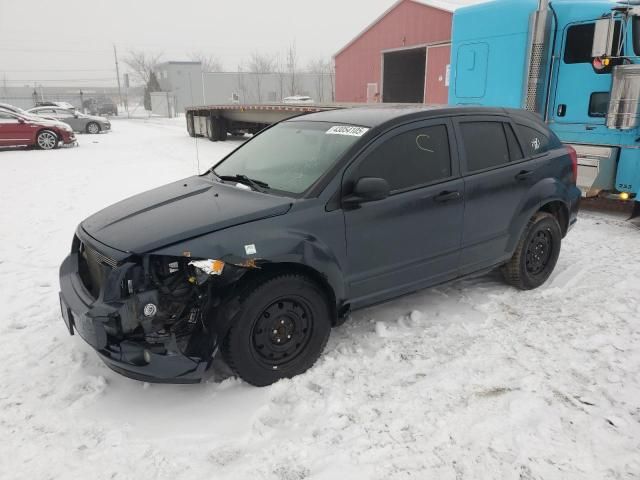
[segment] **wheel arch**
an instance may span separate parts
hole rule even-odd
[[[515,214],[510,226],[510,237],[507,248],[508,258],[510,258],[514,253],[519,240],[527,226],[529,220],[537,213],[541,211],[552,214],[558,221],[564,239],[569,229],[570,210],[568,203],[565,199],[569,198],[569,191],[566,185],[553,178],[547,178],[533,186],[523,200],[520,207]]]

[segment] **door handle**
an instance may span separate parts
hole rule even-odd
[[[534,173],[533,171],[529,171],[523,170],[515,176],[516,180],[521,181],[527,180],[527,179],[531,177]]]
[[[557,115],[558,117],[562,117],[566,116],[567,106],[566,104],[561,104],[558,106]]]
[[[438,203],[445,203],[447,202],[461,199],[462,197],[461,193],[459,191],[455,191],[451,192],[449,191],[445,191],[434,197],[434,201]]]

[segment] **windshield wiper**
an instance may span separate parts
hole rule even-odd
[[[244,184],[250,186],[254,190],[263,193],[266,191],[263,189],[268,189],[269,187],[268,183],[258,180],[252,179],[247,176],[242,174],[238,174],[233,176],[224,175],[220,176],[213,172],[219,178],[224,181],[233,181]]]

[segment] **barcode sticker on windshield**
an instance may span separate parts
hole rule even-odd
[[[332,135],[343,135],[359,137],[363,136],[370,128],[351,126],[332,126],[325,134]]]

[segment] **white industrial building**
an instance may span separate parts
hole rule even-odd
[[[245,104],[280,103],[284,98],[295,95],[309,96],[318,103],[332,102],[335,98],[335,83],[333,75],[317,73],[297,73],[293,75],[286,73],[269,73],[259,74],[248,72],[203,72],[201,62],[177,61],[170,61],[157,65],[157,76],[162,90],[171,94],[175,99],[176,111],[181,112],[188,106],[236,103]]]

